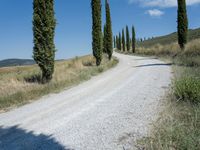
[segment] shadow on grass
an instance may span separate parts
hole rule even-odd
[[[13,126],[8,128],[4,128],[0,126],[0,149],[3,150],[26,150],[74,150],[66,147],[65,147],[58,142],[50,135],[46,135],[42,134],[36,135],[31,131],[27,131],[23,129],[21,129],[17,126]]]
[[[29,83],[37,83],[42,84],[42,78],[41,74],[36,74],[31,76],[25,77],[24,76],[24,80]]]
[[[149,67],[162,66],[172,66],[174,64],[170,63],[163,63],[165,64],[161,63],[157,63],[153,64],[147,64],[145,65],[133,66],[137,68],[144,67]]]

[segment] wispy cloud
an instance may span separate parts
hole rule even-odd
[[[177,6],[177,0],[129,0],[130,5],[131,4],[134,3],[138,3],[142,6],[147,7],[160,7],[164,8],[169,7],[173,7]],[[200,3],[200,0],[186,0],[187,5],[189,6]]]
[[[157,9],[154,9],[146,11],[146,14],[150,15],[152,17],[160,17],[165,14],[164,13],[164,12]]]

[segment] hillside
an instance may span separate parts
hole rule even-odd
[[[20,66],[31,65],[35,64],[35,61],[30,59],[4,59],[6,60],[1,60],[0,63],[0,67],[5,67],[16,66]]]
[[[174,42],[177,41],[177,33],[175,32],[173,33],[172,33],[168,35],[157,37],[156,37],[152,39],[141,42],[138,43],[138,46],[141,47],[141,46],[143,47],[147,47],[152,46],[156,44],[159,44],[166,45]],[[195,39],[200,38],[200,28],[196,28],[198,29],[190,29],[189,32],[188,37],[188,41],[194,40]]]

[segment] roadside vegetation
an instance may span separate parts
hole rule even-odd
[[[143,55],[158,56],[158,57],[170,59],[173,65],[173,70],[175,74],[172,84],[171,89],[164,103],[165,107],[161,113],[157,121],[153,125],[152,131],[149,136],[143,139],[138,142],[140,147],[151,150],[158,149],[162,150],[175,149],[183,149],[198,150],[200,146],[200,75],[200,38],[192,41],[185,45],[185,51],[180,50],[178,43],[173,43],[165,46],[161,45],[156,45],[149,48],[141,48],[141,47],[137,49],[137,54]]]
[[[0,112],[9,108],[19,106],[28,103],[41,97],[47,94],[52,93],[58,92],[66,88],[71,87],[91,78],[91,77],[96,75],[116,65],[118,60],[114,58],[110,62],[107,56],[103,55],[102,64],[97,68],[95,59],[91,56],[78,57],[65,61],[60,61],[55,63],[55,71],[50,82],[42,85],[42,73],[39,67],[36,65],[17,67],[0,68]]]
[[[139,149],[153,150],[157,149],[162,150],[170,150],[168,149],[177,150],[187,149],[192,150],[199,150],[200,144],[200,39],[192,40],[186,44],[184,50],[182,50],[177,42],[173,42],[170,44],[164,45],[160,44],[156,44],[147,48],[148,47],[136,46],[136,53],[129,52],[124,52],[117,50],[118,52],[130,55],[151,56],[156,56],[159,58],[169,61],[171,61],[174,74],[173,82],[172,83],[171,88],[165,99],[163,101],[164,110],[160,114],[159,118],[153,124],[152,129],[148,136],[138,141],[138,145]]]

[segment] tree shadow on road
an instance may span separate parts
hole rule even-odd
[[[13,126],[8,128],[4,128],[0,126],[0,150],[74,150],[66,147],[57,142],[55,138],[54,138],[50,135],[46,135],[42,134],[36,135],[31,131],[27,131],[18,127],[19,126]]]
[[[156,63],[154,64],[148,64],[135,66],[133,66],[137,68],[144,67],[149,67],[162,66],[172,66],[174,64],[170,63]]]

